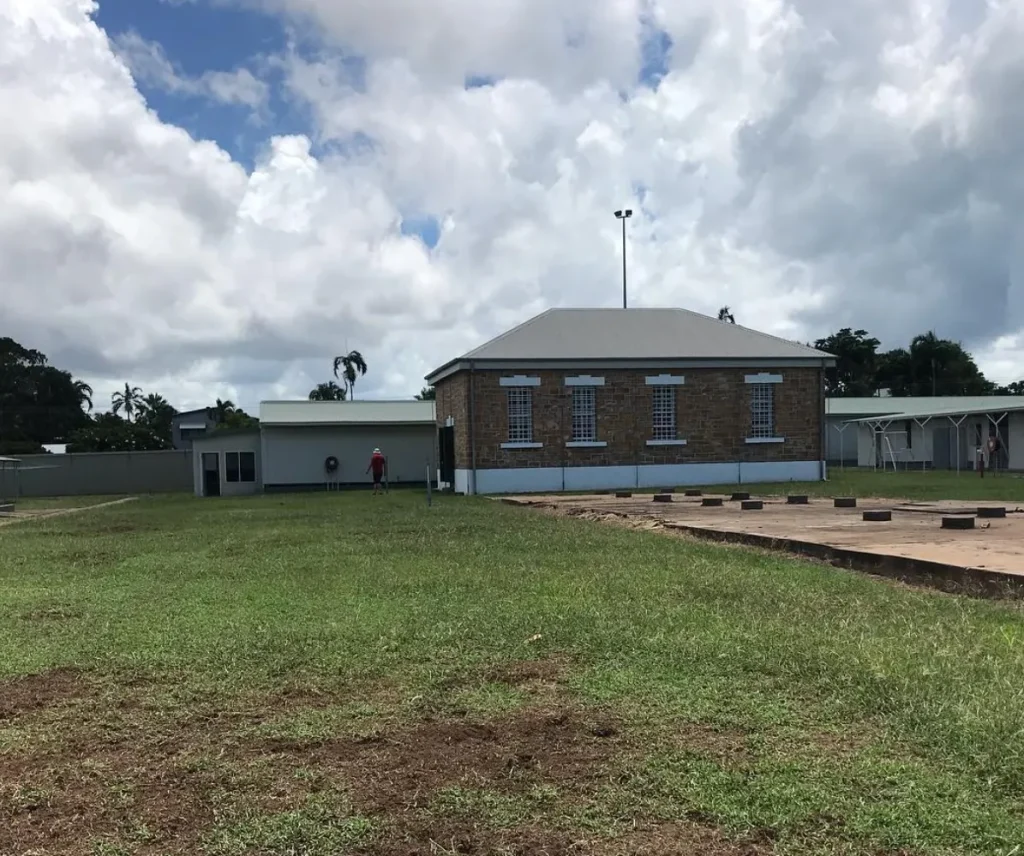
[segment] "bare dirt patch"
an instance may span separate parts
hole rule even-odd
[[[94,690],[77,669],[61,668],[38,674],[28,675],[0,682],[0,722],[50,707],[61,705],[90,694]]]
[[[603,790],[621,783],[627,765],[643,757],[648,748],[614,713],[578,707],[547,689],[559,685],[564,663],[539,661],[503,664],[481,671],[485,680],[546,689],[529,707],[485,720],[427,718],[401,724],[391,719],[371,736],[339,736],[321,740],[293,740],[258,735],[251,727],[284,709],[299,712],[329,704],[335,695],[290,688],[262,699],[183,701],[180,708],[161,706],[152,690],[170,690],[147,679],[100,685],[69,669],[9,681],[0,688],[0,719],[56,729],[58,739],[25,742],[0,755],[0,854],[56,853],[91,856],[101,841],[139,855],[200,853],[213,826],[243,810],[270,813],[300,810],[314,795],[337,794],[356,812],[373,820],[375,830],[360,852],[393,856],[446,853],[502,856],[604,854],[751,854],[771,851],[759,842],[731,843],[706,823],[617,825],[623,836],[614,840],[574,829],[570,819],[580,808],[600,807]],[[721,755],[733,750],[733,736],[695,728],[680,733],[679,740],[698,751]],[[503,816],[488,815],[495,804]],[[451,802],[468,798],[468,808]]]

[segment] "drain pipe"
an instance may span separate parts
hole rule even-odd
[[[471,495],[476,495],[477,491],[477,466],[474,425],[475,421],[475,364],[471,359],[470,365],[469,400],[469,438],[471,457]]]
[[[826,362],[823,358],[822,363],[820,381],[820,411],[821,415],[820,434],[819,477],[820,481],[826,481],[826,466],[825,462],[827,439],[827,408],[826,385]]]

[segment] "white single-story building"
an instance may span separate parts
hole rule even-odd
[[[261,403],[259,429],[214,431],[193,441],[194,484],[196,496],[226,496],[290,490],[330,490],[371,485],[366,469],[374,448],[380,448],[387,459],[387,478],[389,485],[422,484],[437,474],[437,433],[434,401],[267,401]]]
[[[867,398],[829,398],[826,402],[826,451],[829,464],[846,466],[957,469],[974,469],[979,448],[986,452],[986,466],[995,465],[1003,469],[1024,470],[1024,396],[973,396],[895,397],[880,396]],[[987,459],[989,438],[997,438],[1002,451],[994,462]]]

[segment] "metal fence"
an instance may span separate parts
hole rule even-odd
[[[20,456],[19,495],[25,497],[83,495],[105,495],[176,492],[193,492],[192,452],[187,450],[87,453]]]

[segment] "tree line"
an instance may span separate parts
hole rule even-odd
[[[887,389],[891,395],[907,397],[976,395],[1024,395],[1024,381],[1018,380],[1006,385],[1000,385],[986,378],[970,354],[960,343],[939,337],[931,331],[913,337],[908,347],[880,351],[880,341],[865,330],[845,327],[808,345],[836,356],[836,366],[826,371],[826,394],[833,397],[869,397]],[[736,324],[735,317],[727,305],[718,311],[718,320]]]
[[[0,455],[45,453],[44,445],[65,444],[68,452],[124,451],[146,451],[172,448],[172,422],[178,412],[161,394],[145,394],[142,389],[129,383],[111,395],[110,411],[94,413],[93,389],[85,382],[50,364],[44,353],[23,346],[8,336],[0,339]],[[249,427],[259,423],[231,402],[219,400],[207,411],[218,429]]]

